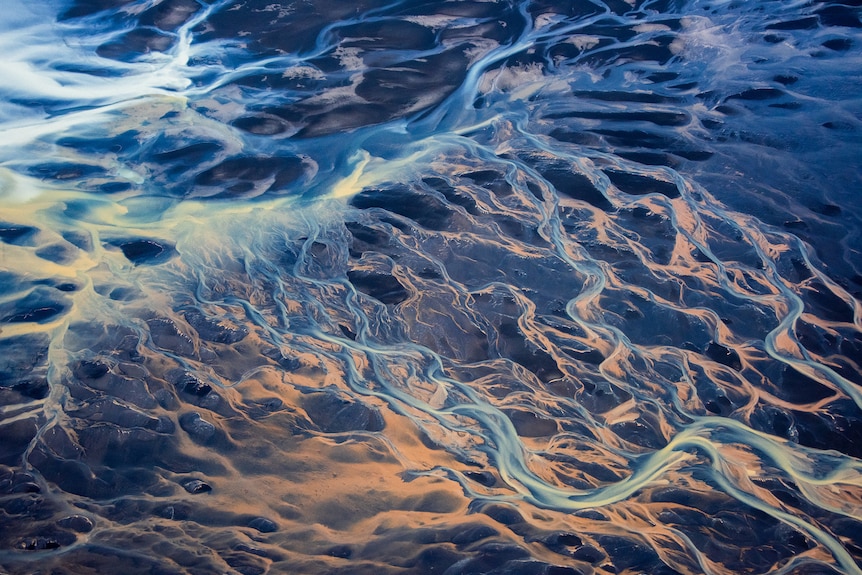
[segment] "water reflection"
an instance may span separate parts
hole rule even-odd
[[[850,194],[859,187],[859,9],[846,3],[610,2],[387,2],[279,4],[166,0],[159,2],[53,2],[37,8],[16,3],[5,20],[0,155],[0,402],[3,442],[0,446],[0,566],[9,573],[123,570],[129,573],[858,573],[862,552],[860,337],[859,211]]]

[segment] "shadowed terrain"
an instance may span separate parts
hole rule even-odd
[[[471,1],[52,0],[36,6],[12,0],[0,27],[0,361],[0,571],[5,573],[458,574],[852,574],[862,570],[862,267],[859,255],[862,176],[862,10],[854,1],[742,2],[687,0]]]

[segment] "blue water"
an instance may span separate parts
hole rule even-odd
[[[606,0],[412,1],[3,0],[0,23],[0,572],[13,574],[324,573],[364,574],[862,573],[862,261],[862,8],[857,1]]]

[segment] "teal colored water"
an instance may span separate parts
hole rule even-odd
[[[378,574],[859,573],[862,562],[862,203],[862,8],[854,1],[607,0],[409,1],[5,0],[0,24],[0,573]]]

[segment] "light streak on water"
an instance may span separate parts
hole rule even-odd
[[[613,1],[276,2],[191,0],[10,2],[0,18],[0,540],[0,571],[11,573],[644,573],[859,573],[862,560],[862,317],[859,251],[862,121],[860,8],[852,2]]]

